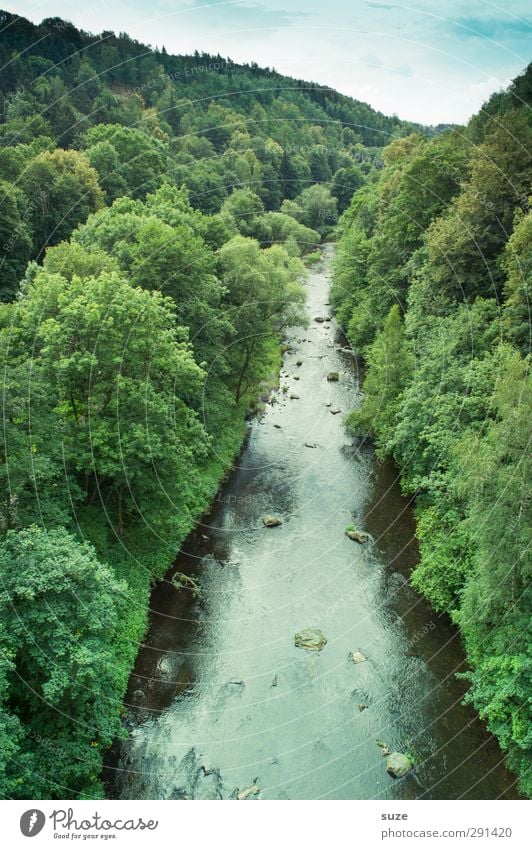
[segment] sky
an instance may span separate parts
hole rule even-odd
[[[190,53],[196,50],[219,54],[238,62],[253,62],[302,79],[327,85],[365,102],[387,114],[427,124],[466,122],[492,93],[505,87],[532,60],[532,6],[529,0],[499,0],[499,4],[480,0],[429,0],[402,3],[366,0],[88,0],[82,5],[71,0],[1,0],[6,9],[39,23],[44,17],[59,16],[94,34],[106,30],[126,33],[144,43],[166,48],[169,53]]]

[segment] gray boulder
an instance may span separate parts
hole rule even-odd
[[[369,535],[367,533],[351,529],[346,531],[348,538],[361,544],[367,543],[369,539]]]
[[[246,800],[252,797],[256,797],[260,793],[260,789],[258,785],[255,784],[237,792],[237,800]]]
[[[401,778],[410,772],[414,766],[411,761],[405,754],[394,752],[387,757],[386,764],[386,771],[394,778]]]
[[[320,629],[306,628],[296,634],[294,640],[296,647],[302,648],[313,651],[321,651],[327,642],[327,639]]]
[[[282,525],[282,520],[278,517],[274,516],[270,514],[266,514],[263,518],[263,522],[264,526],[269,528],[276,527]]]

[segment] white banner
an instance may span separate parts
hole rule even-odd
[[[185,844],[201,847],[230,844],[233,849],[267,849],[292,846],[308,849],[330,849],[336,847],[422,847],[523,847],[531,845],[526,820],[530,821],[530,803],[525,801],[461,801],[386,802],[378,801],[264,801],[260,804],[244,806],[213,801],[37,801],[3,801],[2,806],[2,847],[31,846],[35,848],[75,844],[124,847],[179,847]]]

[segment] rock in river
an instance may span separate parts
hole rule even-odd
[[[270,514],[266,514],[263,518],[263,523],[265,527],[276,527],[282,525],[282,520],[278,517],[274,516]]]
[[[411,761],[405,754],[394,752],[387,757],[386,764],[386,770],[393,778],[400,778],[406,775],[414,767]]]
[[[296,647],[314,651],[321,651],[327,642],[327,639],[320,629],[306,628],[296,634],[294,640]]]
[[[260,788],[255,784],[245,789],[237,791],[237,800],[247,800],[249,797],[256,796],[260,793]]]
[[[350,653],[350,657],[353,662],[357,664],[360,663],[365,662],[367,658],[359,651],[358,650]]]
[[[328,372],[327,379],[330,382],[337,382],[339,379],[339,373],[335,371]]]
[[[319,323],[323,323],[324,322],[324,318],[321,316],[316,316],[313,320]]]
[[[348,538],[361,544],[368,543],[369,536],[367,533],[351,529],[345,531]]]

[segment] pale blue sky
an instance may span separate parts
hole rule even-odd
[[[494,3],[477,0],[428,0],[417,2],[388,2],[377,0],[196,0],[87,0],[83,6],[70,0],[3,0],[4,7],[37,22],[48,16],[60,16],[89,31],[113,30],[126,32],[145,43],[166,47],[169,52],[189,53],[197,49],[228,56],[237,61],[253,61],[287,74],[328,85],[364,101],[386,113],[425,123],[462,122],[477,110],[492,92],[503,87],[526,66],[532,57],[532,8],[529,0],[507,0]]]

